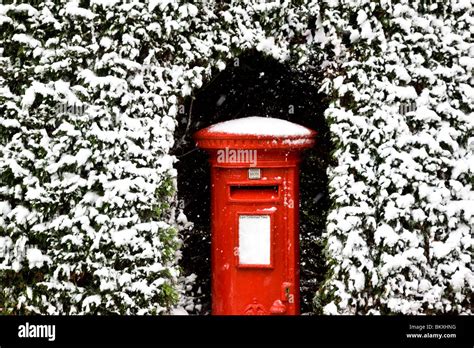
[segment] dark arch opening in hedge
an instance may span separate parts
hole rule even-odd
[[[306,65],[306,70],[294,71],[287,65],[279,62],[256,51],[251,50],[228,62],[225,70],[216,73],[201,89],[194,91],[192,96],[183,101],[178,127],[175,134],[176,144],[173,152],[179,160],[176,166],[178,173],[178,194],[180,205],[188,219],[194,224],[193,228],[184,229],[180,234],[184,241],[182,250],[183,256],[181,263],[185,274],[197,274],[196,285],[192,291],[202,305],[202,309],[196,312],[205,314],[210,312],[210,175],[207,153],[201,150],[197,150],[191,136],[195,131],[218,122],[250,116],[266,116],[285,119],[319,131],[317,145],[304,153],[301,169],[300,237],[301,243],[301,313],[312,312],[312,299],[320,283],[324,278],[326,268],[319,238],[325,227],[326,216],[329,206],[327,168],[329,162],[331,147],[328,128],[323,115],[327,103],[324,95],[318,92],[319,77],[316,69]]]

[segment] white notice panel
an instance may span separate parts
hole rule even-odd
[[[270,215],[239,215],[239,263],[242,265],[270,265],[270,232],[271,228],[270,219]]]

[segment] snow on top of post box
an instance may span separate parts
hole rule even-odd
[[[252,116],[252,117],[241,118],[223,122],[213,125],[208,128],[208,133],[223,133],[227,134],[250,135],[264,136],[287,137],[309,136],[313,133],[310,129],[294,123],[285,120],[265,117]]]
[[[218,150],[223,148],[274,149],[286,149],[299,150],[311,147],[315,142],[316,131],[285,120],[265,117],[252,116],[223,122],[212,125],[197,132],[193,136],[198,147],[211,150]]]

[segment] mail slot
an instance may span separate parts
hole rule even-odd
[[[314,145],[316,132],[302,126],[280,119],[257,117],[251,117],[219,123],[201,130],[194,135],[197,146],[208,151],[211,170],[211,250],[212,315],[299,315],[299,231],[298,222],[299,200],[299,164],[302,150]]]
[[[239,184],[237,185],[230,185],[230,198],[234,200],[246,200],[250,201],[261,200],[267,200],[278,199],[278,185],[265,186],[261,185],[243,185]]]

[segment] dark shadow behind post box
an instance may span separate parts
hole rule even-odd
[[[219,123],[199,131],[194,136],[197,146],[209,152],[211,168],[211,251],[212,315],[267,315],[271,314],[286,315],[299,315],[299,232],[298,221],[299,199],[299,166],[301,150],[314,145],[316,132],[284,120],[260,117],[250,117]]]

